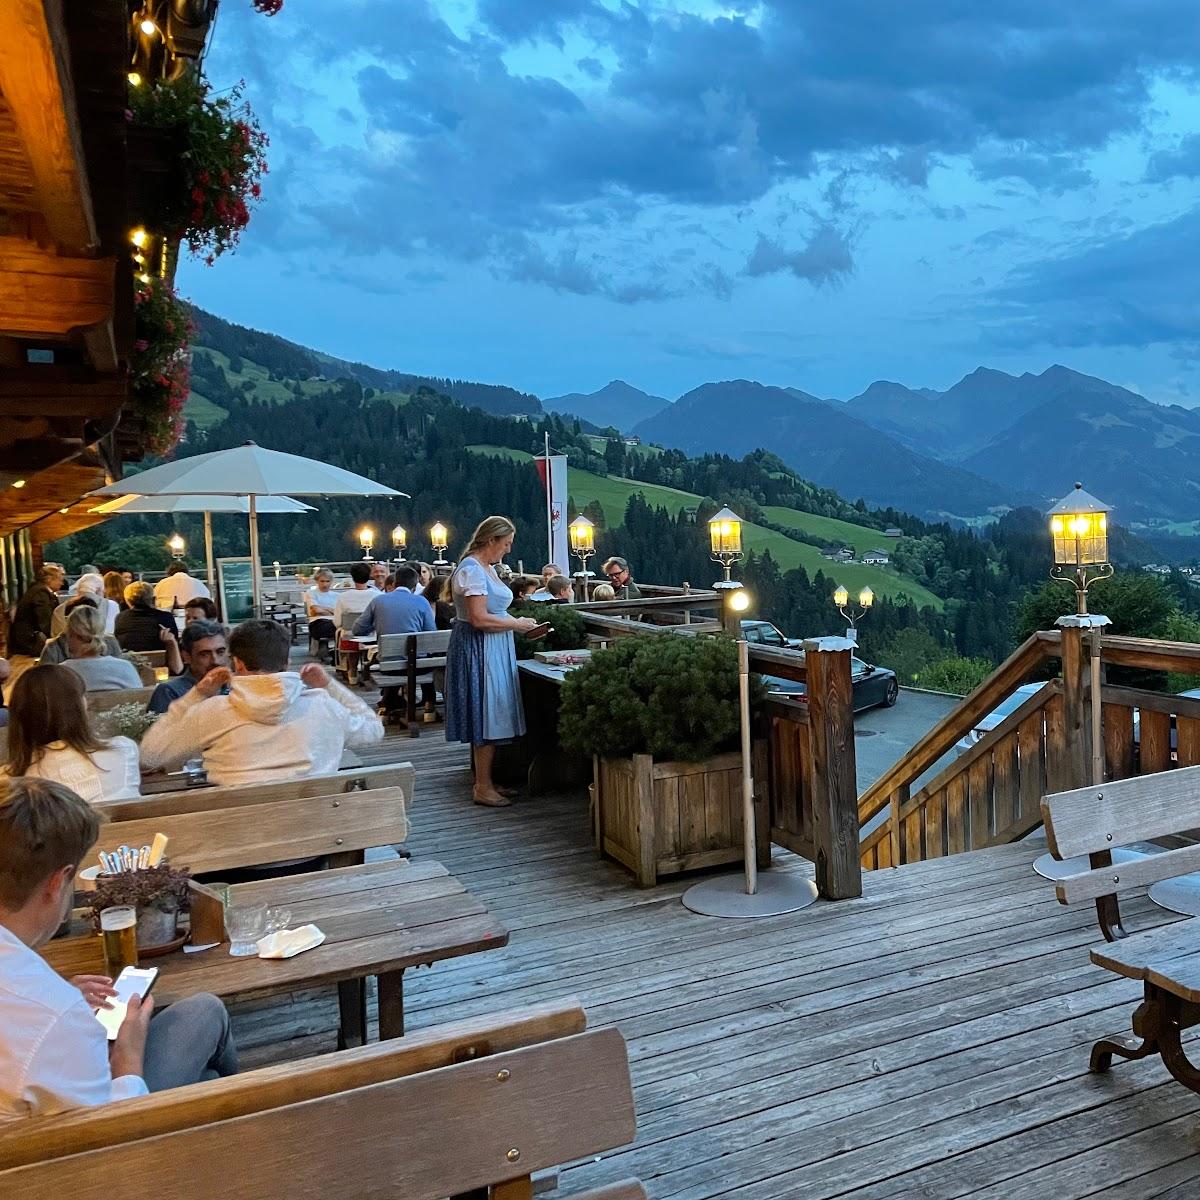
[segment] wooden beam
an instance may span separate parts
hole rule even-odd
[[[7,486],[0,488],[0,536],[8,535],[77,502],[88,492],[104,484],[104,470],[97,463],[87,461],[85,457],[76,457],[45,470],[28,475],[24,488],[17,489]]]
[[[33,338],[61,338],[78,329],[96,326],[111,318],[114,295],[115,258],[93,259],[60,257],[21,239],[0,236],[0,333]]]
[[[114,334],[113,321],[110,316],[97,325],[83,332],[83,339],[90,363],[98,372],[116,372],[119,361]]]
[[[0,417],[19,417],[29,415],[44,417],[72,416],[98,419],[112,414],[121,408],[127,398],[127,378],[122,374],[101,375],[84,368],[31,364],[21,368],[0,371]]]
[[[75,97],[70,71],[61,0],[4,0],[0,7],[0,86],[31,167],[36,203],[56,244],[79,253],[96,248],[98,240],[87,177]]]

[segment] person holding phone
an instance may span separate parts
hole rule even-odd
[[[95,810],[68,787],[46,780],[22,778],[10,781],[0,800],[0,1124],[146,1094],[236,1072],[237,1061],[226,1008],[216,997],[202,993],[180,1001],[153,1019],[154,997],[131,998],[116,1037],[111,1042],[95,1011],[106,1007],[116,993],[112,980],[102,976],[83,976],[67,982],[35,951],[52,937],[72,908],[75,874],[97,840],[100,819]]]
[[[475,774],[473,797],[476,804],[493,807],[509,806],[512,792],[496,787],[491,774],[496,745],[516,738],[526,732],[515,653],[514,633],[546,632],[535,619],[509,616],[512,593],[496,572],[496,565],[512,550],[516,526],[507,517],[490,516],[478,525],[450,582],[456,611],[446,664],[446,738],[472,745]]]

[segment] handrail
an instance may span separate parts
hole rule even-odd
[[[958,706],[927,733],[900,759],[859,797],[859,821],[863,826],[889,804],[892,793],[910,785],[935,763],[962,737],[1028,678],[1031,672],[1048,658],[1053,657],[1057,640],[1034,633]]]
[[[1147,670],[1171,671],[1186,674],[1200,674],[1200,644],[1112,635],[1102,637],[1101,648],[1102,659],[1108,664],[1135,667]]]
[[[687,594],[645,597],[633,599],[601,601],[590,601],[570,604],[573,609],[582,612],[595,612],[615,614],[649,612],[710,607],[721,604],[721,598],[716,592],[694,591]]]

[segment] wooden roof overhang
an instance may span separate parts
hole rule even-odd
[[[119,474],[122,459],[137,456],[138,446],[121,440],[119,425],[128,394],[126,364],[133,337],[132,279],[127,249],[126,118],[130,17],[126,3],[80,3],[67,0],[4,0],[0,5],[0,536],[69,507],[86,491]]]

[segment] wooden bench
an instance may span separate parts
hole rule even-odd
[[[415,770],[410,762],[355,768],[288,781],[186,789],[126,799],[99,801],[94,806],[110,821],[121,821],[190,812],[200,812],[290,799],[387,788],[400,788],[403,792],[406,813],[411,811],[415,788]]]
[[[1041,807],[1050,849],[1059,860],[1087,854],[1091,869],[1056,881],[1059,902],[1094,901],[1105,944],[1091,949],[1091,961],[1117,974],[1144,982],[1144,999],[1132,1015],[1134,1038],[1104,1038],[1092,1047],[1090,1063],[1093,1072],[1108,1071],[1114,1055],[1131,1060],[1158,1054],[1173,1077],[1191,1089],[1200,1092],[1200,1071],[1189,1062],[1181,1046],[1181,1031],[1200,1023],[1200,918],[1191,918],[1140,932],[1129,933],[1123,927],[1117,894],[1200,870],[1200,845],[1193,844],[1113,865],[1112,849],[1200,828],[1200,766],[1091,786],[1044,797]]]
[[[420,684],[435,683],[435,673],[444,671],[451,632],[447,631],[426,631],[417,633],[384,635],[379,638],[378,655],[375,665],[375,682],[380,687],[400,686],[406,690],[406,717],[410,737],[419,737],[420,731],[417,721],[417,689]]]
[[[90,692],[86,693],[86,702],[89,713],[94,716],[108,711],[120,705],[135,704],[145,708],[157,684],[151,686]]]
[[[470,1195],[502,1200],[530,1200],[534,1173],[627,1144],[635,1135],[635,1115],[625,1041],[615,1028],[588,1032],[582,1008],[568,1002],[435,1027],[394,1042],[363,1047],[148,1096],[8,1125],[0,1133],[0,1195],[29,1200],[53,1200],[94,1190],[97,1180],[119,1180],[122,1200],[153,1200],[176,1195],[195,1200],[284,1200],[333,1192],[347,1200],[393,1197],[421,1200]],[[576,1200],[645,1200],[641,1185],[630,1181],[575,1194]]]

